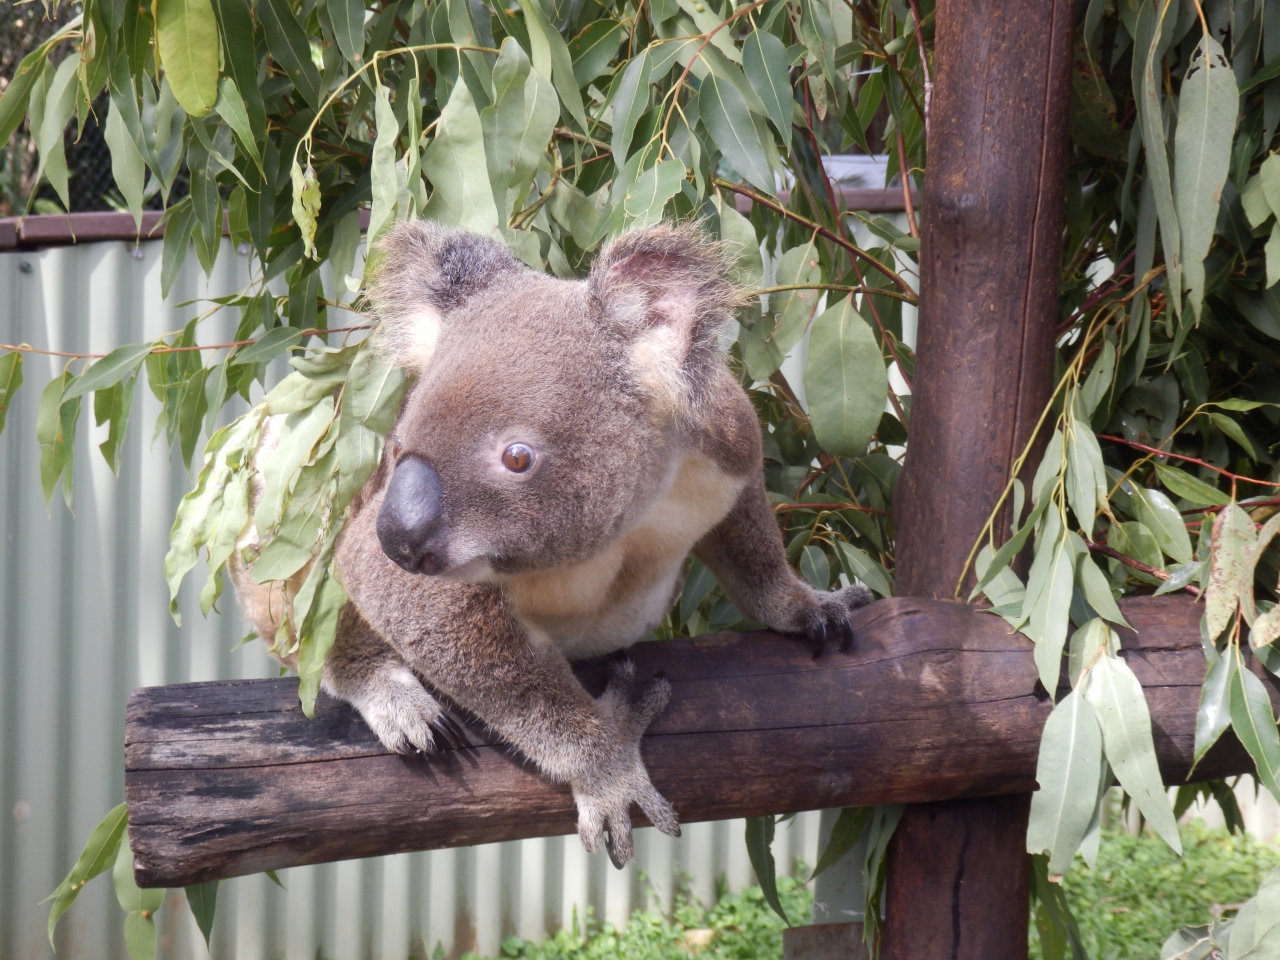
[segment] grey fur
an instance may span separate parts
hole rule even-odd
[[[638,748],[643,732],[667,704],[669,684],[656,679],[633,701],[631,667],[618,665],[603,696],[594,700],[573,676],[568,660],[623,649],[657,624],[669,606],[689,551],[707,562],[740,610],[776,630],[806,635],[820,651],[824,640],[850,641],[849,611],[871,601],[864,587],[817,593],[790,569],[764,487],[760,430],[751,403],[724,363],[720,332],[739,300],[721,251],[695,228],[662,225],[625,234],[603,250],[586,281],[562,281],[524,269],[495,241],[418,222],[401,224],[383,241],[381,269],[370,293],[382,351],[418,375],[386,446],[382,465],[358,499],[338,545],[338,571],[351,601],[324,675],[325,689],[357,706],[390,750],[428,752],[449,721],[432,694],[404,683],[410,672],[488,724],[550,776],[573,789],[582,841],[592,851],[605,842],[616,865],[632,857],[630,810],[633,803],[664,833],[678,834],[677,814],[651,785]],[[431,535],[442,560],[438,577],[406,572],[380,548],[375,522],[397,462],[405,456],[425,462],[440,475],[440,511]],[[501,451],[515,441],[535,449],[533,468],[515,475],[501,465]],[[267,608],[244,594],[249,577],[235,578],[250,611]]]

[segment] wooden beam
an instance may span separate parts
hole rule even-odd
[[[1024,792],[1033,788],[1040,731],[1051,708],[1037,678],[1030,644],[998,618],[955,603],[893,598],[858,611],[856,649],[814,660],[803,642],[770,634],[725,634],[638,645],[631,651],[641,680],[664,670],[674,686],[671,704],[644,737],[643,753],[655,783],[687,822],[861,804],[910,802]],[[127,706],[126,786],[136,878],[144,886],[174,886],[300,864],[573,832],[577,821],[570,793],[534,772],[492,737],[470,726],[471,747],[422,760],[388,755],[350,707],[321,696],[313,721],[300,715],[294,679],[189,684],[136,690]],[[1139,634],[1125,633],[1125,656],[1147,691],[1162,770],[1168,782],[1180,782],[1190,770],[1199,684],[1204,674],[1196,604],[1175,597],[1127,601],[1122,609]],[[1222,776],[1251,768],[1237,743],[1225,737],[1196,772],[1199,777]],[[598,665],[582,668],[588,684],[601,680]]]
[[[936,9],[934,85],[928,124],[928,166],[924,184],[920,308],[910,438],[903,476],[894,497],[898,596],[951,596],[972,547],[1050,395],[1061,267],[1071,46],[1076,4],[1070,0],[939,0]],[[889,851],[882,960],[1022,960],[1026,957],[1029,862],[1024,851],[1028,801],[1016,803],[956,802],[934,808],[907,807]]]

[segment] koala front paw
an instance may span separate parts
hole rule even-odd
[[[458,724],[447,713],[444,708],[428,691],[408,667],[400,666],[379,671],[373,676],[364,680],[359,689],[349,689],[334,693],[352,704],[388,751],[408,756],[433,754],[447,747],[458,748],[466,746],[468,741]]]
[[[871,603],[873,598],[868,589],[860,585],[850,585],[839,590],[826,593],[814,591],[814,603],[803,615],[799,630],[813,646],[815,659],[821,656],[828,642],[838,639],[840,652],[848,652],[855,637],[849,613]]]
[[[640,740],[649,725],[666,707],[671,691],[670,682],[662,675],[652,681],[637,702],[632,703],[628,695],[634,678],[634,665],[627,660],[612,665],[608,686],[598,701],[602,713],[613,722],[614,751],[598,768],[572,779],[571,786],[579,814],[578,830],[581,841],[588,852],[596,852],[604,843],[612,863],[619,868],[634,857],[630,812],[631,805],[636,803],[655,827],[669,836],[680,836],[680,830],[676,811],[651,783],[639,751]]]

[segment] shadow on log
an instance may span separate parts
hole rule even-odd
[[[855,614],[856,649],[814,660],[804,643],[772,634],[724,634],[636,645],[631,651],[640,681],[665,670],[673,685],[672,703],[644,737],[643,752],[654,782],[687,822],[855,805],[926,801],[1032,791],[1041,729],[1052,707],[1037,680],[1031,644],[994,616],[955,603],[903,598],[881,601]],[[129,701],[126,726],[126,790],[137,881],[144,886],[175,886],[301,864],[575,832],[576,816],[569,790],[542,777],[493,737],[469,726],[472,747],[421,760],[389,755],[350,707],[322,695],[312,721],[300,714],[294,679],[185,684],[136,690]],[[1199,637],[1200,607],[1184,597],[1124,600],[1120,607],[1137,632],[1122,631],[1125,657],[1146,691],[1161,769],[1168,784],[1183,782],[1191,768],[1195,718],[1205,663]],[[1252,770],[1252,764],[1229,732],[1196,769],[1197,780]],[[1270,681],[1273,704],[1280,704],[1280,688]]]

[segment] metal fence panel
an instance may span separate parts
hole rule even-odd
[[[0,440],[0,511],[5,550],[0,558],[0,960],[52,960],[45,929],[48,906],[38,904],[60,881],[96,822],[122,798],[123,709],[129,691],[137,686],[202,680],[275,676],[275,665],[257,642],[232,650],[248,629],[227,596],[221,616],[200,617],[193,587],[182,594],[183,628],[171,621],[162,569],[170,523],[191,478],[152,431],[161,404],[141,385],[118,479],[95,448],[105,439],[86,398],[75,441],[74,519],[57,494],[49,511],[42,500],[34,425],[40,390],[66,360],[28,353],[25,379]],[[752,882],[739,821],[688,825],[679,841],[639,830],[637,863],[615,872],[603,855],[588,856],[574,837],[541,839],[281,870],[282,890],[262,875],[233,880],[221,887],[212,956],[228,960],[404,959],[474,949],[493,957],[508,934],[536,938],[587,914],[619,924],[641,905],[669,909],[682,875],[695,897],[713,900],[717,875],[736,888]],[[0,253],[0,342],[73,352],[99,352],[180,329],[201,307],[181,302],[238,291],[249,281],[249,262],[226,245],[209,280],[190,257],[167,302],[160,297],[160,243],[107,242],[28,253]],[[58,928],[58,958],[125,960],[120,915],[107,877],[92,882]],[[161,958],[199,960],[209,954],[180,892],[173,893],[158,915]],[[816,860],[818,814],[800,815],[778,838],[780,861]],[[202,325],[201,343],[229,341],[237,317],[216,315]]]

